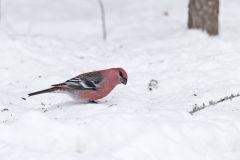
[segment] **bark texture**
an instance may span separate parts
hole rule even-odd
[[[218,35],[219,31],[219,7],[219,0],[190,0],[189,3],[189,10],[188,15],[189,13],[188,20],[188,28],[191,29],[200,29],[206,31],[207,31],[208,34],[212,36],[214,35]]]

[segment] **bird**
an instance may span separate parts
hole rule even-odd
[[[107,96],[118,84],[122,84],[126,85],[128,80],[128,76],[126,71],[122,68],[109,68],[111,69],[106,69],[102,70],[89,72],[81,74],[62,83],[57,84],[53,84],[50,88],[34,92],[28,94],[29,97],[32,96],[41,94],[46,93],[64,93],[69,95],[73,98],[77,100],[81,100],[90,102],[94,102]]]

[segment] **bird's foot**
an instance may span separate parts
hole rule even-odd
[[[98,102],[93,100],[94,101],[89,101],[89,103],[96,104],[98,104]]]

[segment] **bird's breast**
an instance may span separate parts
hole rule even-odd
[[[80,99],[85,100],[92,101],[100,99],[105,97],[112,91],[115,86],[105,86],[102,88],[100,88],[94,91],[92,90],[85,91],[87,90],[81,92],[80,95]]]

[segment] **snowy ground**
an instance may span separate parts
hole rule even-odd
[[[192,115],[188,113],[194,104],[199,104],[213,100],[217,100],[232,93],[240,93],[240,45],[240,21],[239,0],[221,0],[220,19],[221,27],[220,36],[211,38],[199,31],[190,31],[186,29],[187,13],[187,0],[140,0],[104,0],[107,14],[108,42],[101,42],[101,26],[98,3],[94,0],[60,0],[56,1],[44,0],[35,1],[27,0],[3,0],[3,19],[0,31],[0,72],[1,76],[0,91],[0,160],[7,160],[111,160],[240,160],[240,98],[235,99],[204,110]],[[99,104],[85,104],[74,101],[66,95],[56,94],[47,94],[28,98],[27,93],[46,88],[52,84],[64,81],[81,73],[111,67],[124,67],[129,75],[128,86],[119,86],[107,97],[99,101]],[[147,85],[151,79],[156,79],[159,83],[158,88],[150,92]],[[163,13],[168,12],[168,17]],[[27,98],[26,102],[22,97]]]

